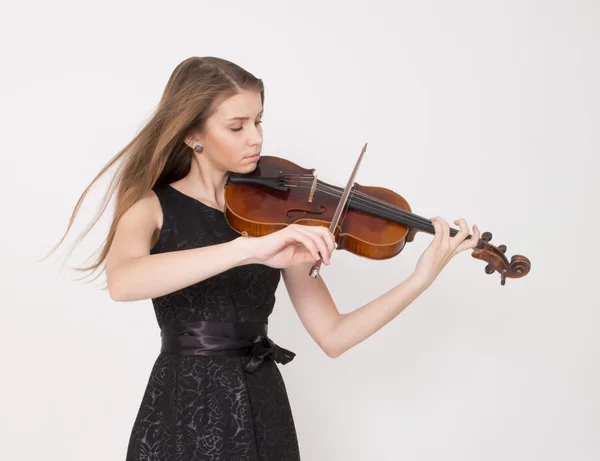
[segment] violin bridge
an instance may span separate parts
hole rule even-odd
[[[314,178],[310,191],[308,201],[310,203],[312,203],[313,197],[316,189],[317,183],[317,176],[313,169],[313,172]]]

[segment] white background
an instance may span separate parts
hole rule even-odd
[[[600,460],[600,356],[598,282],[598,162],[600,110],[600,4],[594,0],[496,1],[215,2],[31,2],[1,1],[0,36],[2,45],[1,126],[2,131],[1,234],[2,373],[0,399],[2,459],[10,460],[124,460],[128,436],[161,341],[150,300],[117,304],[102,289],[103,279],[85,284],[60,260],[94,213],[105,187],[95,187],[59,256],[38,262],[62,235],[78,197],[102,166],[130,141],[151,114],[174,67],[189,56],[214,55],[237,62],[266,82],[264,154],[283,156],[304,167],[317,169],[319,178],[343,186],[365,141],[370,144],[356,182],[390,188],[404,196],[416,213],[429,217],[440,215],[450,222],[460,216],[494,234],[492,244],[507,244],[507,257],[522,253],[532,260],[531,274],[500,287],[498,274],[485,275],[484,263],[463,252],[447,266],[433,286],[386,327],[336,360],[326,357],[303,329],[281,284],[270,333],[275,341],[299,354],[293,362],[281,367],[294,411],[303,460],[409,460],[413,461]],[[408,276],[432,236],[421,234],[397,257],[385,262],[362,259],[340,250],[322,273],[341,312],[351,311],[380,295]],[[108,221],[109,213],[67,262],[78,266],[101,243]]]

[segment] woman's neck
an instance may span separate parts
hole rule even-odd
[[[189,173],[183,178],[176,183],[185,189],[188,194],[206,203],[219,209],[223,209],[225,205],[225,185],[229,172],[222,170],[212,163],[205,157],[199,158],[195,156],[191,163],[191,167]]]

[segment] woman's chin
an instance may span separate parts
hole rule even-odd
[[[257,162],[248,162],[244,161],[243,163],[236,165],[236,167],[230,171],[240,174],[247,174],[253,172],[257,167]]]

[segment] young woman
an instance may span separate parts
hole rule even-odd
[[[282,277],[292,303],[308,333],[329,357],[337,357],[381,329],[430,286],[448,262],[461,251],[474,248],[479,239],[479,230],[473,225],[473,238],[466,239],[470,232],[464,219],[456,220],[461,232],[451,238],[448,223],[438,217],[432,219],[436,234],[408,278],[388,292],[350,313],[340,314],[321,277],[308,277],[309,267],[320,258],[328,265],[336,242],[325,227],[294,225],[260,238],[242,237],[228,226],[224,213],[224,186],[229,172],[249,173],[258,165],[263,139],[261,124],[264,100],[263,82],[233,63],[214,57],[192,57],[179,64],[171,75],[154,116],[138,135],[101,171],[79,199],[62,242],[71,227],[81,203],[92,184],[114,164],[118,168],[93,225],[116,190],[115,212],[109,233],[94,264],[81,270],[94,272],[104,264],[110,296],[116,301],[151,299],[162,335],[162,349],[153,367],[131,432],[127,461],[242,460],[265,461],[291,461],[300,459],[295,427],[285,387],[277,365],[289,362],[295,354],[274,343],[268,334],[267,323],[274,306],[277,285]]]

